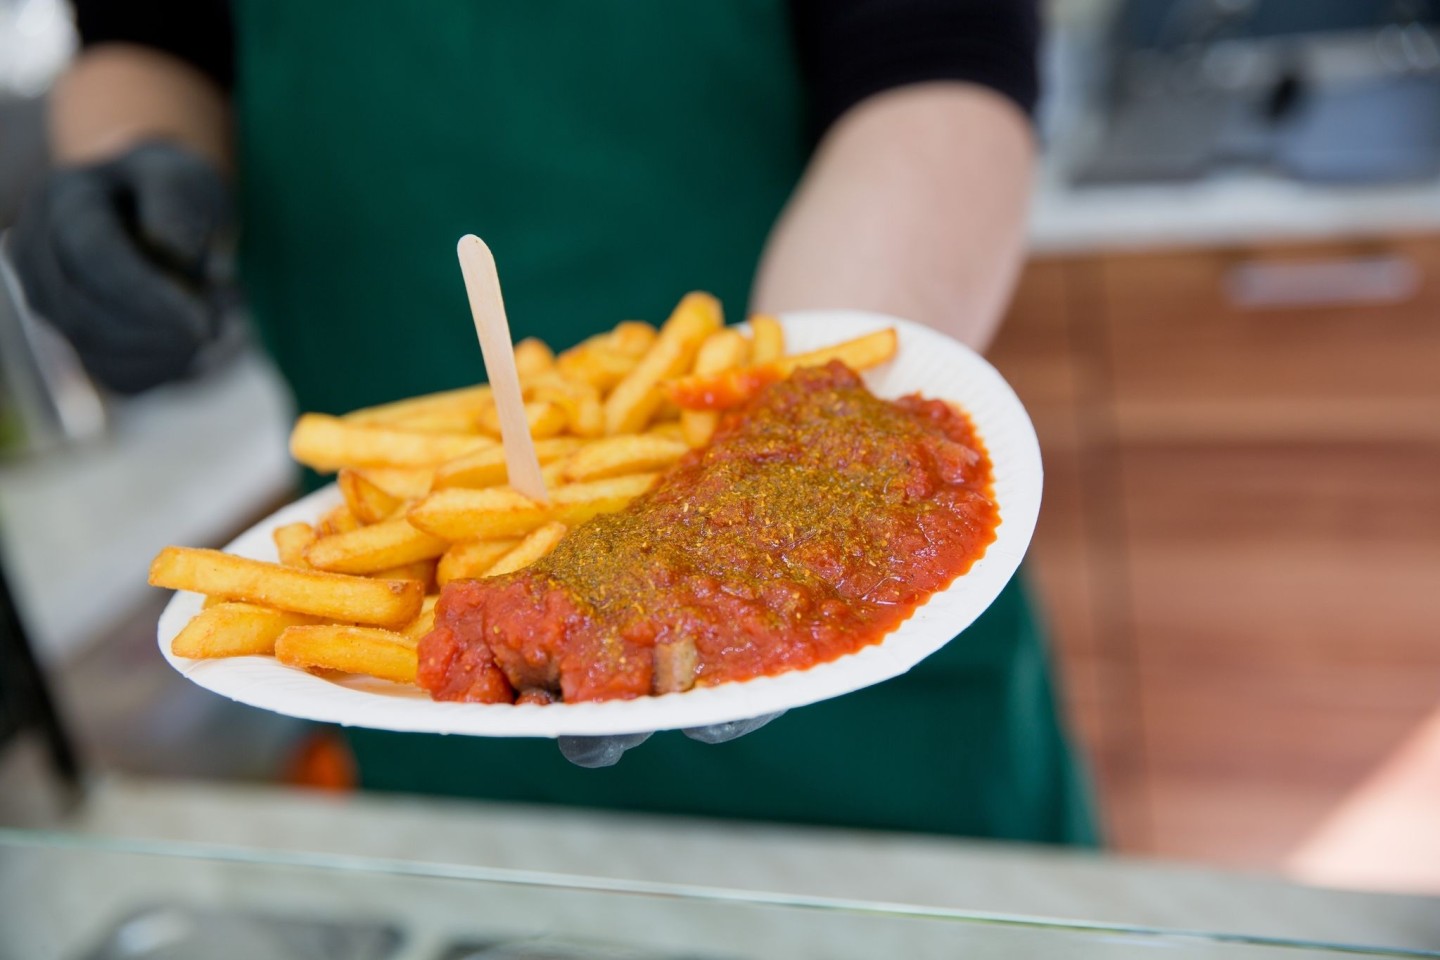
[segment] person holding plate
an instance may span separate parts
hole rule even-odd
[[[480,364],[453,255],[457,236],[480,233],[500,257],[512,332],[564,347],[627,316],[661,317],[682,291],[705,287],[733,309],[859,308],[911,318],[983,350],[997,325],[1020,263],[1035,142],[1027,119],[1036,99],[1037,14],[1033,0],[729,0],[725,3],[565,0],[509,4],[447,0],[419,7],[323,0],[151,0],[122,5],[82,0],[75,5],[84,49],[52,95],[51,128],[59,170],[29,201],[14,232],[12,250],[33,306],[71,339],[94,377],[125,394],[185,375],[217,328],[215,256],[236,206],[244,292],[262,338],[306,411],[338,412],[476,381]],[[1043,637],[1018,579],[963,636],[900,678],[761,723],[630,738],[549,743],[348,731],[363,787],[510,800],[1072,843],[1096,840],[1083,778],[1057,717]]]

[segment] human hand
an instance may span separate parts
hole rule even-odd
[[[626,751],[641,744],[650,737],[651,733],[596,737],[560,737],[558,743],[560,751],[571,763],[588,768],[600,768],[612,766],[618,762]],[[782,715],[783,711],[754,718],[682,730],[688,738],[707,744],[723,743],[755,731]]]
[[[221,326],[220,301],[208,274],[217,239],[229,220],[230,194],[219,172],[197,154],[169,142],[145,142],[114,161],[57,171],[27,199],[9,239],[13,261],[31,306],[71,341],[88,372],[100,383],[119,393],[136,393],[186,374],[202,347],[217,337]]]

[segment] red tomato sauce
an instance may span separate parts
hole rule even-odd
[[[419,683],[437,699],[489,702],[574,702],[639,697],[808,668],[877,643],[931,595],[967,571],[993,541],[1000,517],[993,498],[991,463],[968,418],[943,402],[911,396],[892,402],[875,398],[851,370],[837,363],[803,370],[765,388],[744,406],[725,415],[711,444],[686,456],[646,494],[618,513],[599,516],[573,531],[548,557],[512,575],[446,584],[437,606],[436,627],[419,644]]]

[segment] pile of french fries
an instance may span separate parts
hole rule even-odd
[[[708,442],[721,415],[716,409],[682,409],[671,400],[678,384],[701,396],[705,386],[777,379],[798,367],[840,359],[858,370],[889,360],[896,348],[893,330],[808,353],[787,356],[782,328],[774,317],[753,316],[749,335],[724,326],[719,302],[705,293],[687,294],[661,328],[630,320],[556,355],[540,340],[526,339],[514,347],[527,418],[549,495],[548,502],[533,501],[508,487],[498,416],[489,387],[480,385],[393,402],[339,417],[304,413],[295,424],[290,445],[295,460],[323,473],[335,473],[343,502],[317,521],[282,525],[273,531],[279,563],[257,561],[203,548],[166,547],[150,567],[151,585],[205,594],[205,606],[172,641],[175,656],[197,658],[267,655],[302,669],[367,675],[401,683],[415,683],[418,640],[432,628],[439,588],[451,580],[492,576],[521,569],[549,553],[571,529],[598,514],[622,509],[685,453]]]

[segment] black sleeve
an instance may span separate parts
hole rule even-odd
[[[792,25],[799,63],[810,97],[810,118],[817,136],[852,106],[871,95],[903,85],[935,80],[957,80],[983,85],[1012,100],[1027,116],[1033,113],[1039,90],[1037,62],[1040,27],[1037,0],[791,0]]]
[[[191,64],[228,91],[232,88],[234,73],[234,38],[229,0],[74,0],[76,23],[83,47],[110,42],[134,43],[163,51]]]

